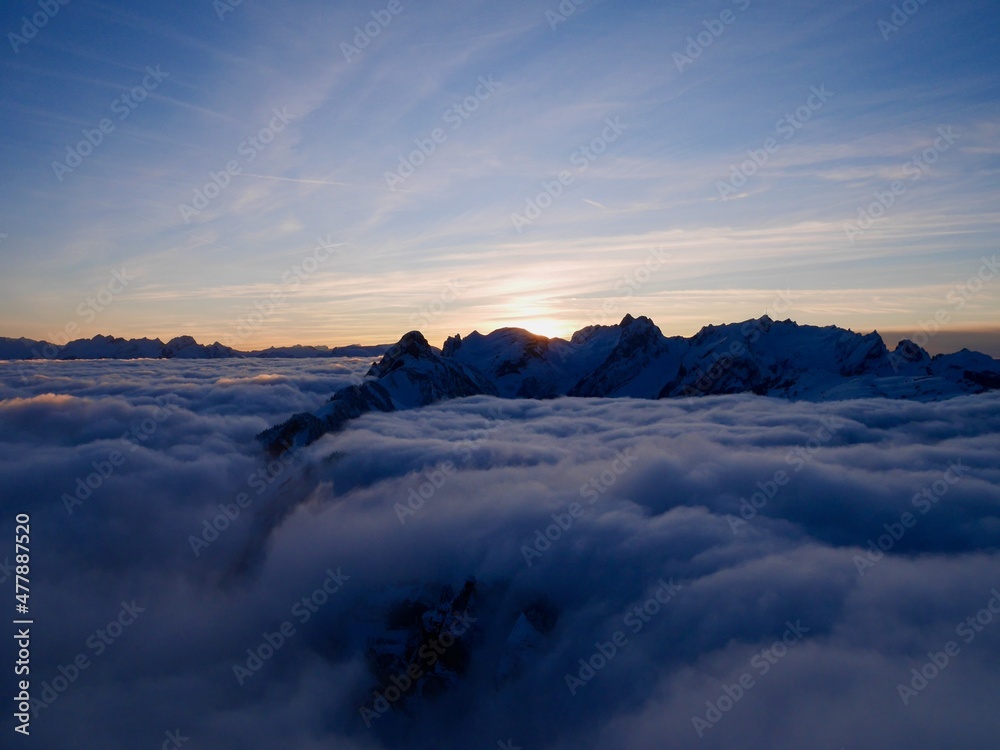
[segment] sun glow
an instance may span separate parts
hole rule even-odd
[[[525,329],[532,333],[550,338],[567,338],[572,333],[564,322],[553,318],[543,317],[532,317],[528,318],[520,318],[510,323],[509,325]]]
[[[497,325],[493,327],[514,327],[524,329],[534,334],[552,338],[568,338],[575,330],[572,325],[553,314],[552,306],[533,298],[514,297],[496,309]]]

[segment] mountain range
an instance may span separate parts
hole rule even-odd
[[[217,342],[209,345],[199,344],[192,336],[178,336],[165,343],[158,338],[127,339],[104,335],[97,335],[90,339],[77,339],[61,345],[24,338],[0,337],[0,360],[22,360],[45,359],[67,360],[88,359],[190,359],[368,357],[381,356],[390,345],[361,346],[353,345],[329,348],[325,346],[303,346],[271,347],[264,350],[240,351]]]
[[[408,332],[371,367],[363,383],[338,390],[324,406],[312,413],[299,413],[257,436],[270,453],[308,444],[366,412],[411,409],[447,399],[479,395],[507,398],[624,397],[651,399],[749,393],[766,396],[817,401],[872,397],[935,400],[1000,388],[1000,361],[968,349],[932,357],[913,341],[903,340],[890,352],[877,332],[864,335],[833,326],[819,327],[762,317],[732,324],[707,326],[692,337],[666,337],[649,318],[626,315],[617,325],[592,325],[574,333],[570,340],[540,336],[519,328],[502,328],[485,335],[476,332],[448,337],[441,349],[431,346],[419,331]]]

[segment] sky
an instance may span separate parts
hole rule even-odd
[[[250,360],[32,361],[0,364],[0,483],[6,494],[0,536],[14,538],[15,510],[31,516],[31,695],[37,702],[25,748],[78,747],[84,727],[89,748],[172,748],[167,732],[184,737],[183,748],[465,750],[655,748],[768,750],[995,747],[1000,655],[1000,526],[1000,392],[934,402],[870,399],[816,403],[743,395],[682,399],[454,399],[419,409],[365,415],[280,462],[263,456],[253,435],[295,411],[317,409],[332,391],[359,381],[368,360]],[[409,688],[402,708],[366,722],[361,710],[392,685],[373,674],[365,650],[392,633],[388,618],[407,600],[457,589],[475,577],[468,668],[457,686],[422,700]],[[552,628],[518,649],[517,614],[540,600],[548,603]],[[0,596],[14,596],[13,545],[0,552]],[[343,582],[308,613],[296,604],[322,586],[331,571]],[[13,637],[0,644],[4,664],[16,660]],[[15,719],[6,712],[0,730],[9,735]]]
[[[588,324],[617,322],[625,313],[650,316],[666,334],[692,335],[705,325],[762,316],[904,336],[933,329],[939,342],[1000,353],[1000,298],[996,260],[1000,182],[1000,8],[967,0],[892,3],[735,0],[696,3],[545,0],[327,3],[188,0],[136,4],[79,0],[50,5],[16,1],[0,10],[0,263],[0,334],[55,341],[104,334],[129,337],[190,335],[247,349],[281,344],[387,343],[416,328],[437,345],[448,335],[511,325],[563,337]]]

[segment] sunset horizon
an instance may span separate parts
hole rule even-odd
[[[997,747],[1000,661],[1000,4],[973,0],[339,0],[8,0],[0,9],[0,594],[8,621],[0,649],[2,747],[194,750],[929,750]]]
[[[666,336],[692,337],[705,327],[741,323],[767,315],[775,320],[790,320],[796,324],[823,327],[831,326],[864,334],[877,333],[891,350],[901,340],[913,341],[933,355],[968,349],[1000,358],[1000,327],[948,327],[936,322],[933,317],[919,321],[913,329],[900,329],[842,325],[836,321],[824,321],[818,316],[811,316],[810,323],[790,315],[766,313],[729,319],[706,320],[696,327],[674,328],[664,325],[654,316],[635,308],[623,307],[621,314],[605,312],[576,324],[542,318],[517,319],[510,323],[466,324],[464,328],[448,328],[442,323],[436,322],[431,325],[419,325],[421,320],[411,320],[394,330],[385,328],[365,336],[332,334],[330,338],[317,338],[315,334],[303,332],[301,338],[276,340],[252,333],[248,336],[245,331],[253,331],[253,314],[219,334],[206,327],[156,331],[137,330],[133,331],[100,330],[84,337],[80,328],[51,332],[38,338],[23,335],[8,335],[10,339],[23,338],[62,346],[70,341],[103,336],[126,339],[158,339],[165,342],[178,337],[189,336],[204,344],[219,343],[240,351],[255,351],[296,346],[332,348],[354,346],[372,347],[389,345],[396,342],[405,332],[419,330],[432,345],[439,347],[451,336],[477,332],[485,334],[504,328],[518,328],[549,339],[559,338],[567,340],[575,333],[589,326],[615,325],[625,315],[650,318]]]

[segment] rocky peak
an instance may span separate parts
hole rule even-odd
[[[891,355],[892,359],[898,362],[913,363],[922,363],[929,362],[931,358],[928,352],[912,341],[908,339],[902,339],[897,345]]]
[[[833,326],[799,325],[790,320],[775,322],[767,315],[739,323],[705,326],[693,338],[665,337],[649,317],[625,315],[617,325],[593,325],[576,332],[569,342],[547,339],[516,328],[499,329],[487,335],[450,336],[441,351],[430,346],[420,331],[407,332],[369,371],[370,381],[335,394],[334,399],[314,414],[300,414],[258,436],[266,446],[280,446],[282,439],[301,446],[367,412],[415,408],[446,399],[483,395],[510,398],[551,398],[559,396],[656,398],[733,393],[753,393],[804,399],[853,398],[871,396],[930,399],[1000,388],[1000,362],[986,355],[964,352],[932,358],[912,341],[902,341],[891,356],[877,331],[865,335]]]
[[[406,334],[386,352],[378,363],[374,363],[366,375],[373,377],[381,377],[403,366],[408,359],[412,360],[431,359],[436,358],[436,354],[420,331],[411,331]]]
[[[193,346],[197,344],[196,340],[191,336],[184,335],[176,337],[167,342],[166,347],[174,351],[178,351]]]
[[[456,334],[448,338],[445,342],[442,348],[442,356],[449,357],[451,356],[461,348],[463,341],[460,334]]]
[[[414,330],[405,334],[396,345],[401,353],[416,357],[424,356],[434,353],[429,344],[421,332]]]
[[[854,333],[848,330],[841,338],[837,345],[838,357],[841,363],[840,371],[843,376],[854,376],[869,372],[873,372],[879,364],[883,363],[888,355],[888,351],[880,335],[875,331],[866,335]]]

